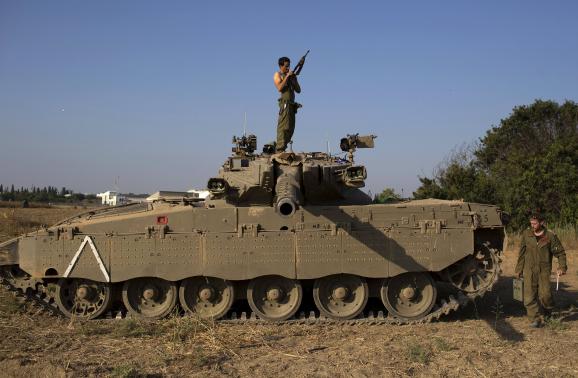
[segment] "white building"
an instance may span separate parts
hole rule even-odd
[[[97,194],[96,196],[102,200],[102,205],[115,206],[120,205],[126,203],[126,198],[121,194],[115,191],[108,191],[106,192]]]
[[[187,193],[191,193],[193,198],[203,199],[203,200],[207,198],[210,194],[211,193],[207,190],[200,190],[190,189],[192,190],[188,190]]]
[[[210,192],[206,190],[197,190],[191,189],[186,192],[168,191],[159,191],[153,194],[146,198],[146,202],[165,201],[173,202],[178,201],[190,201],[197,202],[204,201],[210,194]]]

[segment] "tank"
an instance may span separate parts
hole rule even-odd
[[[206,185],[211,195],[203,200],[181,192],[158,192],[153,202],[91,211],[0,244],[0,271],[5,285],[31,300],[70,317],[92,319],[116,313],[148,319],[159,319],[178,311],[209,319],[274,321],[359,321],[413,323],[436,319],[490,290],[498,278],[504,238],[504,215],[497,206],[457,201],[417,200],[388,204],[373,204],[371,198],[361,190],[367,177],[366,168],[353,160],[357,148],[374,148],[375,136],[353,134],[341,139],[340,144],[343,154],[336,156],[321,152],[297,153],[292,152],[274,153],[274,147],[266,144],[258,154],[256,136],[233,137],[232,153]]]

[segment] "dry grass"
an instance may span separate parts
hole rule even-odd
[[[26,307],[24,303],[9,292],[2,290],[0,293],[0,318],[6,318],[24,312]]]
[[[113,378],[136,378],[141,376],[141,374],[139,374],[138,370],[135,366],[129,365],[121,365],[112,369],[110,373],[110,377]]]
[[[561,318],[551,320],[544,329],[530,331],[516,304],[504,301],[504,316],[496,330],[490,306],[480,304],[480,320],[469,319],[470,309],[463,309],[459,314],[437,323],[413,326],[288,325],[230,324],[208,322],[194,317],[172,317],[162,321],[148,322],[135,319],[105,320],[73,323],[71,328],[69,321],[39,314],[34,315],[17,309],[5,314],[0,323],[0,370],[15,371],[24,365],[45,372],[61,372],[69,376],[103,376],[126,377],[154,375],[163,376],[305,376],[415,376],[433,376],[577,375],[578,367],[574,354],[578,346],[578,326],[575,321]],[[488,304],[495,303],[495,298],[488,298]],[[514,334],[522,334],[520,339],[515,339]]]
[[[0,208],[22,208],[22,202],[20,201],[0,201]],[[50,208],[54,207],[51,204],[38,202],[29,202],[28,205],[29,208]]]
[[[79,213],[86,211],[86,209],[80,208],[73,206],[61,206],[63,207],[43,208],[4,208],[0,207],[0,242],[7,240],[27,232],[34,231],[44,225],[49,226],[61,220]]]
[[[428,344],[420,343],[414,340],[408,344],[407,349],[407,358],[412,362],[422,364],[428,364],[432,357],[433,353]]]

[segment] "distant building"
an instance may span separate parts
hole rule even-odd
[[[146,198],[146,202],[165,201],[171,202],[184,201],[191,201],[196,202],[205,200],[209,196],[210,192],[206,190],[195,190],[193,189],[186,192],[168,191],[159,191],[153,194]]]
[[[126,199],[126,203],[141,203],[145,202],[147,197],[139,197],[127,195],[125,198]]]
[[[102,204],[104,205],[113,206],[124,204],[127,202],[126,198],[121,194],[115,191],[108,191],[106,192],[97,194],[96,196],[102,200]]]
[[[193,194],[192,195],[193,198],[206,199],[210,194],[211,193],[207,190],[198,190],[192,189],[187,191],[187,193]]]

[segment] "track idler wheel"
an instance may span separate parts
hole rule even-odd
[[[494,250],[484,245],[480,250],[470,255],[449,267],[444,272],[445,278],[454,286],[471,297],[481,295],[491,288],[496,281],[500,271],[499,257]]]

